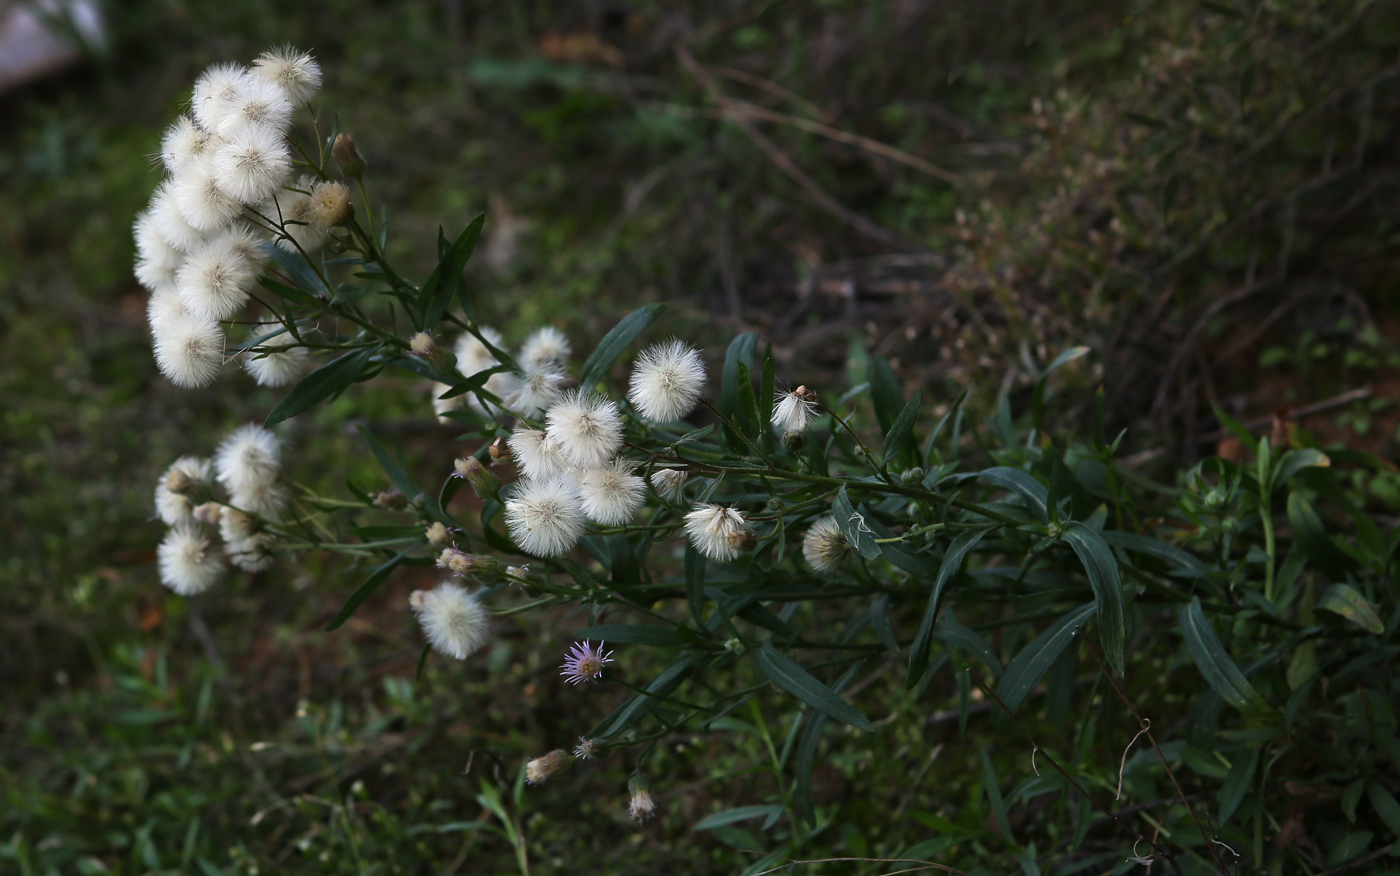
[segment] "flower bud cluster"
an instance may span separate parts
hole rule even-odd
[[[260,571],[271,565],[274,537],[266,525],[280,517],[288,499],[278,484],[281,451],[276,437],[266,430],[251,423],[235,430],[220,444],[212,461],[187,456],[179,459],[159,478],[154,495],[158,517],[170,527],[157,552],[161,581],[180,595],[192,595],[208,589],[220,579],[228,563],[247,571]],[[222,490],[228,501],[213,500],[216,486]],[[212,535],[216,527],[222,550]]]

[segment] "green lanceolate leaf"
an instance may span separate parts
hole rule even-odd
[[[888,362],[883,356],[873,353],[870,357],[870,368],[869,379],[876,413],[882,432],[890,432],[905,405],[905,401],[899,381]]]
[[[1313,448],[1304,448],[1286,453],[1279,461],[1278,466],[1273,475],[1273,485],[1277,486],[1285,484],[1296,474],[1306,468],[1313,467],[1330,467],[1331,462],[1328,456],[1321,451]]]
[[[689,674],[709,659],[707,655],[687,652],[655,677],[645,688],[646,693],[637,693],[624,702],[619,708],[606,718],[588,734],[588,738],[604,740],[612,738],[625,731],[644,714],[649,705],[657,701],[651,694],[667,696],[679,686]]]
[[[580,375],[580,387],[586,390],[591,389],[608,374],[616,360],[633,341],[667,306],[663,303],[654,303],[634,311],[624,318],[604,336],[597,347],[585,362]]]
[[[1297,548],[1301,550],[1308,560],[1332,580],[1344,579],[1350,562],[1348,557],[1338,548],[1327,531],[1324,524],[1310,502],[1299,491],[1288,494],[1287,513]]]
[[[922,398],[922,390],[916,389],[913,397],[904,407],[885,437],[882,465],[887,465],[902,454],[910,445],[912,437],[912,430],[917,417]]]
[[[1278,719],[1277,713],[1252,686],[1227,653],[1204,615],[1199,597],[1193,597],[1191,603],[1180,610],[1180,623],[1188,649],[1206,681],[1221,697],[1225,702],[1251,719],[1271,724]]]
[[[975,473],[979,478],[1015,492],[1024,498],[1028,507],[1037,518],[1043,521],[1047,520],[1047,507],[1048,493],[1045,487],[1030,474],[1022,470],[1006,467],[994,467]]]
[[[354,383],[373,354],[380,348],[376,345],[353,350],[313,371],[297,383],[265,419],[264,427],[270,427],[290,418]]]
[[[484,224],[485,213],[477,216],[442,253],[439,261],[419,292],[418,307],[425,313],[423,330],[431,331],[451,303],[454,294],[460,297],[465,311],[469,314],[474,310],[466,296],[462,273],[473,252]]]
[[[998,678],[1003,674],[1004,668],[991,647],[978,633],[957,621],[948,613],[934,625],[933,636],[951,647],[960,648],[969,655],[975,657],[986,666]]]
[[[1062,617],[1024,647],[1016,655],[1007,666],[998,684],[997,691],[1007,708],[1014,712],[1034,688],[1064,650],[1076,640],[1076,627],[1081,628],[1098,609],[1097,602],[1080,607]]]
[[[680,647],[683,643],[680,637],[672,627],[636,624],[602,624],[585,628],[576,632],[574,637],[579,640],[647,645],[657,647]]]
[[[984,787],[993,816],[1004,840],[1014,845],[1015,841],[1012,835],[1005,801],[1000,790],[998,777],[987,750],[984,745],[981,752],[984,772],[983,778]]]
[[[783,806],[779,804],[763,804],[735,808],[711,814],[694,825],[693,830],[708,830],[747,820],[763,817],[765,818],[783,810]]]
[[[1344,584],[1334,584],[1327,589],[1318,600],[1315,608],[1329,611],[1338,614],[1370,633],[1378,635],[1384,632],[1385,626],[1377,611],[1361,593],[1351,586]]]
[[[705,574],[706,570],[706,557],[702,554],[687,540],[684,559],[684,577],[688,604],[693,622],[697,628],[703,628]]]
[[[1099,537],[1111,547],[1144,554],[1169,562],[1177,567],[1169,574],[1175,577],[1204,577],[1210,569],[1193,555],[1175,546],[1151,537],[1117,530],[1099,532]]]
[[[775,685],[834,719],[866,731],[873,731],[873,726],[862,714],[826,685],[810,674],[798,664],[772,647],[770,642],[766,642],[752,653],[756,665]]]
[[[331,299],[332,291],[325,283],[308,262],[299,252],[289,252],[269,241],[261,244],[263,251],[268,254],[283,274],[292,280],[302,291],[323,301]]]
[[[1226,823],[1235,812],[1252,786],[1258,763],[1260,746],[1252,746],[1250,751],[1238,753],[1227,775],[1218,796],[1219,810],[1218,819],[1221,824]]]
[[[386,580],[389,575],[409,554],[420,547],[424,542],[419,541],[373,569],[367,578],[345,603],[325,629],[328,631],[336,629],[352,616],[359,606]]]
[[[814,710],[808,714],[798,745],[794,765],[794,784],[796,809],[799,817],[809,823],[814,822],[814,807],[812,795],[812,777],[815,759],[821,736],[829,720],[825,713]],[[839,694],[847,686],[864,664],[864,661],[856,661],[832,686],[833,691]]]
[[[937,615],[945,588],[962,567],[965,557],[991,529],[990,527],[964,531],[955,538],[944,556],[931,592],[919,630],[911,647],[906,687],[911,688],[918,684],[927,667],[929,650]]]
[[[877,544],[872,530],[865,520],[865,515],[855,509],[850,502],[845,485],[843,485],[834,500],[832,508],[834,517],[843,534],[865,559],[872,560],[881,557],[881,546]]]
[[[727,349],[722,374],[719,409],[724,416],[733,419],[737,416],[740,403],[740,385],[739,365],[751,366],[757,351],[758,334],[750,332],[736,336]],[[772,398],[761,400],[766,405],[772,405]],[[738,444],[737,435],[731,443]]]
[[[1050,363],[1037,381],[1033,391],[1032,404],[1032,423],[1040,433],[1044,434],[1046,430],[1044,422],[1044,400],[1046,384],[1050,375],[1060,367],[1085,355],[1090,352],[1090,348],[1086,346],[1076,346],[1063,351]]]
[[[945,427],[958,413],[968,394],[968,390],[964,389],[935,426],[926,445],[923,456],[925,468],[932,468],[936,452],[936,442]],[[957,449],[954,445],[952,452],[956,455]]]
[[[1108,546],[1096,531],[1075,520],[1067,528],[1061,538],[1071,545],[1086,570],[1097,603],[1101,642],[1109,665],[1121,677],[1125,671],[1125,610],[1122,584],[1116,560]]]

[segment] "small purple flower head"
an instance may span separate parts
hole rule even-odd
[[[574,644],[561,667],[562,673],[570,684],[578,684],[587,680],[597,680],[601,675],[606,664],[612,662],[611,652],[604,653],[602,649],[605,643],[601,643],[596,648],[586,641]]]
[[[600,746],[593,740],[584,737],[580,737],[579,743],[574,750],[574,756],[581,760],[591,760],[600,755]]]

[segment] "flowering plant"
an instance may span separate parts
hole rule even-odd
[[[641,820],[658,808],[643,773],[657,744],[686,728],[709,727],[776,686],[799,707],[780,756],[781,799],[749,817],[795,813],[788,845],[800,845],[800,824],[824,827],[812,795],[811,770],[831,721],[869,732],[875,726],[850,692],[902,661],[906,687],[923,690],[949,666],[965,721],[976,674],[996,679],[984,694],[1014,714],[1046,683],[1046,699],[1063,711],[1075,695],[1080,649],[1095,657],[1114,691],[1131,658],[1161,645],[1195,663],[1214,705],[1192,714],[1193,728],[1213,734],[1226,704],[1264,733],[1294,723],[1293,698],[1344,653],[1355,630],[1317,624],[1313,608],[1329,608],[1372,636],[1390,635],[1372,603],[1395,598],[1384,549],[1350,555],[1325,535],[1311,503],[1328,488],[1329,457],[1300,438],[1248,440],[1256,459],[1250,466],[1218,461],[1194,470],[1169,511],[1177,530],[1145,522],[1099,416],[1084,442],[1049,431],[1050,374],[1089,352],[1074,347],[1039,369],[1031,383],[1027,436],[1018,436],[1006,395],[984,431],[979,467],[968,465],[963,394],[926,423],[922,388],[908,396],[888,362],[870,356],[869,380],[842,395],[801,385],[781,390],[775,359],[752,332],[732,340],[714,377],[702,351],[681,339],[642,339],[664,307],[638,308],[603,337],[575,371],[572,344],[557,328],[543,327],[515,346],[479,320],[463,273],[485,219],[438,243],[438,264],[422,283],[411,282],[385,258],[386,223],[368,207],[367,164],[348,135],[314,125],[312,146],[290,136],[294,108],[314,96],[321,72],[308,54],[280,49],[244,67],[214,66],[196,84],[189,114],[171,126],[161,153],[168,176],[136,223],[137,277],[151,290],[150,320],[157,363],[178,386],[208,386],[231,353],[260,385],[291,387],[263,424],[239,427],[208,461],[177,459],[156,488],[156,507],[170,530],[158,553],[164,583],[187,596],[215,586],[228,562],[250,572],[312,549],[348,554],[369,571],[330,625],[339,627],[399,565],[437,565],[447,580],[409,599],[431,650],[468,660],[490,639],[492,617],[573,605],[589,615],[560,669],[576,688],[618,684],[628,694],[569,751],[557,749],[524,766],[527,781],[540,784],[574,762],[628,750],[635,766],[628,811]],[[462,427],[470,452],[441,463],[441,486],[425,488],[391,444],[360,428],[394,489],[326,498],[282,476],[277,425],[390,368],[416,375],[432,388],[434,414]],[[1003,799],[987,760],[990,805],[1004,823],[1007,799],[1087,792],[1068,771],[1038,776]],[[666,666],[642,684],[628,679],[629,647],[666,653]],[[1180,847],[1126,827],[1144,861]],[[1246,675],[1211,622],[1229,617],[1227,641],[1263,660]],[[1285,559],[1273,518],[1285,508],[1295,544]],[[480,499],[471,519],[452,502],[464,484]],[[1197,819],[1184,794],[1167,838]],[[1215,843],[1244,798],[1232,790]],[[629,349],[640,342],[623,382],[613,379]],[[1226,865],[1213,845],[1210,866]]]

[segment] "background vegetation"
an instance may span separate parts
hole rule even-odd
[[[572,741],[580,725],[555,673],[576,618],[502,624],[494,651],[464,667],[433,663],[414,681],[419,638],[402,606],[428,576],[402,572],[337,633],[320,631],[356,580],[315,555],[191,601],[170,597],[154,576],[150,495],[156,475],[178,454],[208,447],[233,424],[262,418],[278,396],[247,381],[206,394],[178,391],[159,378],[150,358],[142,293],[131,278],[129,223],[156,183],[148,160],[199,68],[286,41],[315,50],[329,76],[321,102],[359,142],[394,221],[395,262],[427,270],[438,223],[454,231],[485,208],[488,233],[468,279],[511,339],[547,320],[586,345],[629,309],[657,299],[678,302],[667,327],[720,349],[739,330],[765,332],[784,378],[839,392],[866,379],[868,350],[889,357],[905,387],[946,404],[968,387],[974,427],[999,408],[1024,415],[1035,382],[1060,349],[1091,346],[1093,361],[1061,369],[1057,427],[1088,429],[1094,387],[1104,385],[1107,436],[1127,427],[1125,472],[1172,485],[1202,455],[1244,456],[1210,405],[1266,428],[1280,406],[1322,412],[1304,425],[1320,444],[1372,455],[1336,458],[1326,524],[1365,549],[1383,627],[1361,667],[1384,679],[1393,662],[1397,474],[1396,270],[1400,10],[1392,3],[858,3],[716,4],[139,2],[110,7],[111,51],[76,71],[0,98],[0,400],[0,631],[0,865],[23,872],[510,872],[517,858],[507,843],[465,825],[493,815],[477,797],[483,778],[510,800],[520,759]],[[909,694],[897,674],[871,680],[861,702],[891,723],[824,748],[812,792],[832,824],[803,854],[890,858],[916,848],[956,866],[1000,872],[1043,865],[1009,857],[1007,834],[1041,835],[1063,808],[1014,795],[1004,824],[989,789],[1026,773],[1028,743],[947,671]],[[626,764],[610,762],[524,794],[514,813],[538,872],[740,872],[767,839],[690,828],[704,816],[775,793],[768,745],[786,732],[752,713],[718,736],[678,737],[654,769],[662,817],[640,828],[625,819]],[[1327,730],[1340,761],[1301,761],[1277,823],[1255,816],[1246,839],[1281,873],[1387,866],[1394,837],[1369,788],[1397,784],[1392,688],[1366,688],[1349,666],[1358,694],[1336,708],[1360,722]],[[382,482],[354,434],[358,418],[391,421],[415,458],[447,460],[459,450],[411,385],[351,393],[288,428],[297,475],[324,484]],[[1202,687],[1179,647],[1134,667],[1127,685],[1165,739],[1183,733],[1182,703]],[[1075,704],[1094,720],[1060,739],[1111,784],[1133,726],[1088,679]],[[1249,735],[1197,742],[1215,761],[1190,762],[1190,793],[1215,803]],[[1129,851],[1104,839],[1117,858],[1043,859],[1047,873],[1083,862],[1107,872]],[[807,872],[888,872],[898,864],[808,865]],[[1172,508],[1143,493],[1144,518]]]

